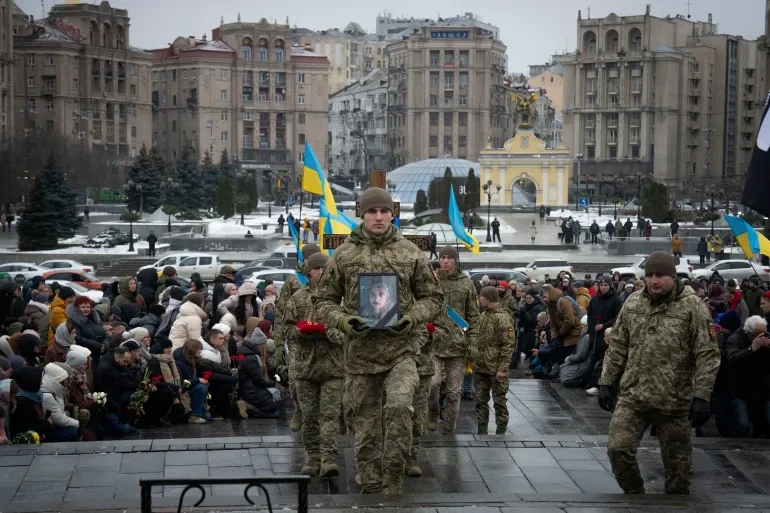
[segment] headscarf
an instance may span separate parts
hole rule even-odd
[[[26,360],[21,356],[12,356],[9,360],[11,364],[12,371],[15,373],[20,369],[26,366]]]
[[[736,310],[742,299],[742,294],[740,290],[739,289],[735,289],[732,294],[732,299],[731,297],[730,303],[729,310]]]
[[[41,342],[39,338],[33,335],[23,335],[19,338],[18,347],[18,354],[24,358],[28,366],[37,366],[37,357],[36,350],[40,343]]]
[[[70,333],[70,330],[66,322],[59,324],[56,330],[55,335],[55,343],[65,348],[68,348],[75,343]]]
[[[225,293],[226,297],[230,297],[232,290],[237,288],[235,284],[233,283],[227,283],[223,286]]]
[[[7,358],[11,358],[15,354],[10,345],[8,336],[2,336],[0,339],[0,354]]]

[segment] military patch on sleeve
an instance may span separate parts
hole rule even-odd
[[[709,321],[708,323],[708,327],[709,335],[712,341],[716,341],[717,338],[715,329],[713,323],[714,322]]]
[[[508,331],[508,335],[507,333],[508,338],[514,338],[514,330],[513,328],[509,328]]]

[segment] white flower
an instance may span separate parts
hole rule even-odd
[[[278,383],[282,382],[281,381],[280,377],[277,373],[275,376],[274,374],[275,381]]]

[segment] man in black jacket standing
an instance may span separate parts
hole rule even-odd
[[[148,252],[148,256],[151,257],[155,257],[156,253],[155,246],[157,242],[157,237],[154,233],[154,231],[151,231],[146,240],[147,240],[149,247]]]
[[[603,360],[607,347],[604,338],[604,333],[606,329],[612,327],[621,309],[622,305],[618,296],[612,288],[611,279],[609,276],[601,276],[598,280],[599,284],[597,293],[591,300],[587,309],[588,332],[593,344],[593,356],[595,364],[599,363]],[[598,394],[598,389],[594,380],[592,379],[591,387],[587,391],[590,395],[594,395]],[[598,376],[601,373],[594,373]]]

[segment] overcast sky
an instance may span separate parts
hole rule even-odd
[[[249,0],[111,0],[112,7],[128,8],[131,19],[131,45],[143,48],[155,48],[165,46],[179,36],[193,35],[200,37],[218,25],[222,15],[226,23],[236,21],[239,12],[243,21],[257,21],[263,17],[285,23],[288,15],[290,25],[312,29],[341,28],[353,20],[370,32],[374,32],[377,13],[387,11],[394,17],[447,17],[470,11],[480,16],[483,21],[494,23],[500,27],[500,37],[508,48],[509,72],[528,72],[527,65],[545,62],[552,53],[575,50],[577,10],[582,9],[584,18],[588,17],[588,8],[593,18],[606,17],[611,11],[621,16],[643,14],[647,3],[652,3],[652,14],[656,16],[687,14],[688,0],[671,0],[656,2],[648,0],[595,0],[589,3],[581,0],[539,0],[535,1],[485,0],[479,4],[468,0],[390,0],[382,3],[344,0],[301,0],[268,2]],[[721,33],[737,34],[752,40],[764,33],[764,0],[689,0],[691,19],[705,21],[710,12]],[[15,0],[20,7],[37,18],[41,17],[41,0]],[[46,10],[59,1],[44,0]]]

